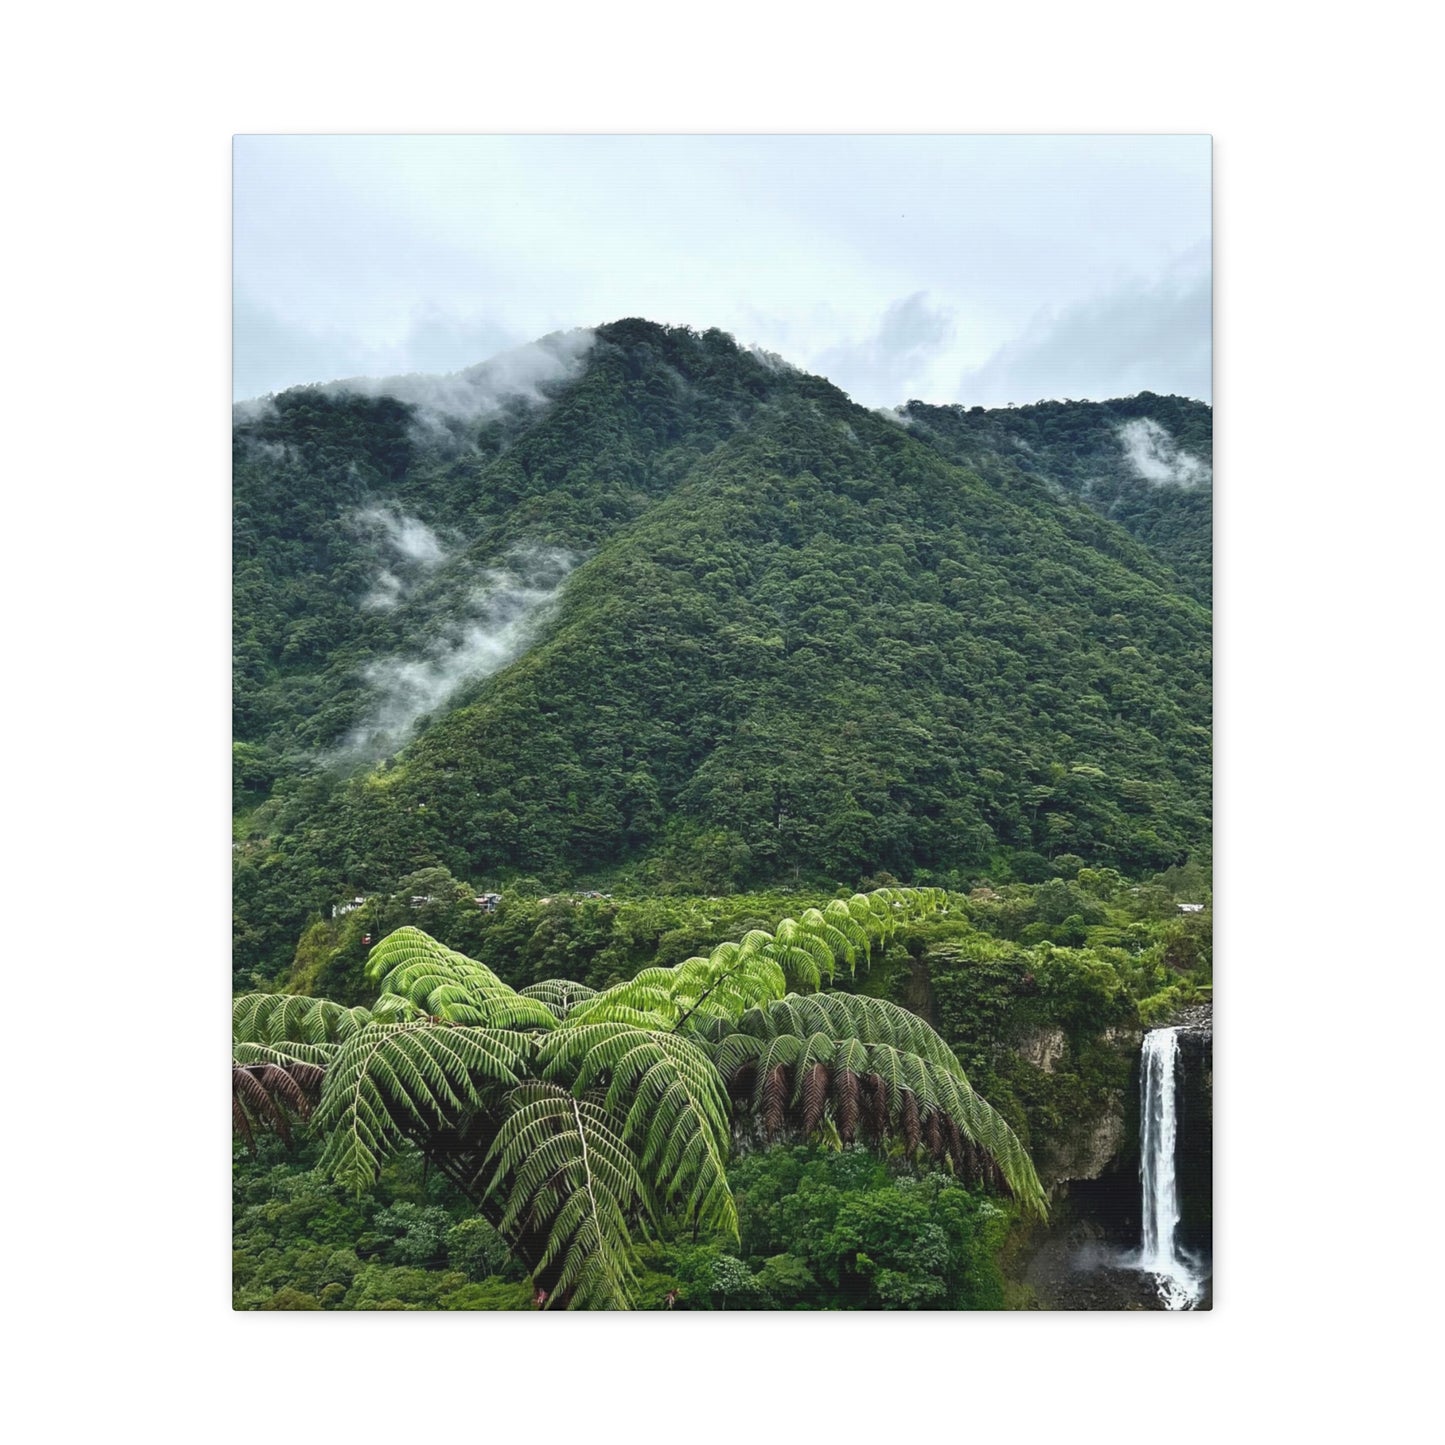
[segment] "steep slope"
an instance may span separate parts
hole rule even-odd
[[[1100,403],[1064,401],[998,409],[929,406],[914,400],[898,411],[913,433],[949,457],[992,477],[1021,473],[1078,499],[1124,528],[1172,568],[1185,591],[1207,603],[1212,595],[1212,413],[1202,401],[1147,393]]]
[[[740,350],[726,337],[627,322],[599,329],[580,369],[533,396],[438,438],[413,403],[303,391],[238,426],[238,683],[242,818],[237,860],[238,968],[281,966],[307,916],[354,888],[373,890],[435,863],[479,884],[531,878],[549,887],[586,878],[708,890],[757,881],[853,881],[881,870],[919,882],[1048,875],[1051,860],[1075,858],[1136,873],[1178,862],[1209,839],[1210,621],[1175,562],[1075,498],[1071,480],[997,461],[965,467],[945,416],[905,426],[856,406],[829,384]],[[491,674],[465,677],[407,747],[373,767],[333,751],[377,691],[377,658],[415,655],[476,601],[479,571],[524,548],[563,551],[577,565]],[[355,518],[386,503],[393,526],[424,519],[440,556],[419,545],[390,608],[366,607],[383,560]]]
[[[481,566],[506,558],[510,549],[552,547],[583,555],[644,513],[706,451],[747,423],[758,405],[779,389],[779,379],[717,332],[700,335],[624,321],[597,332],[585,348],[563,337],[538,342],[526,368],[515,362],[499,376],[402,378],[397,390],[432,403],[361,394],[338,387],[304,387],[239,408],[234,433],[234,721],[241,802],[258,803],[278,777],[305,771],[351,727],[367,699],[363,670],[368,661],[417,649],[465,608]],[[407,556],[407,539],[393,534],[410,524],[430,533],[436,556]],[[377,590],[388,576],[403,584],[399,594]]]

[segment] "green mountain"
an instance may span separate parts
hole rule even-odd
[[[1148,393],[1104,402],[1042,401],[1035,405],[997,409],[930,406],[914,400],[898,411],[914,434],[985,477],[997,480],[1019,472],[1087,504],[1123,527],[1173,567],[1186,592],[1209,604],[1212,593],[1212,411],[1200,401]]]
[[[1166,396],[985,411],[910,405],[891,415],[860,408],[835,387],[723,336],[629,320],[544,343],[459,376],[300,389],[238,408],[235,429],[236,966],[240,973],[284,967],[306,922],[339,900],[438,865],[480,887],[514,884],[721,892],[753,884],[848,884],[882,872],[910,882],[1037,881],[1086,862],[1141,876],[1208,848],[1210,829],[1209,408]]]

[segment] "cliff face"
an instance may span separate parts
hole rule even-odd
[[[1051,1198],[1051,1223],[1020,1243],[1012,1272],[1028,1289],[1032,1304],[1045,1309],[1159,1309],[1157,1295],[1148,1278],[1127,1267],[1129,1252],[1139,1246],[1142,1225],[1139,1144],[1140,1050],[1142,1030],[1109,1030],[1094,1041],[1094,1048],[1108,1049],[1125,1072],[1125,1085],[1091,1111],[1082,1112],[1035,1143],[1035,1157]],[[1191,1010],[1172,1021],[1182,1028],[1176,1093],[1178,1120],[1176,1163],[1181,1213],[1178,1240],[1185,1251],[1208,1264],[1212,1257],[1212,1015],[1208,1006]],[[1051,1073],[1067,1066],[1068,1052],[1058,1050],[1062,1032],[1027,1035],[1016,1048],[1020,1062],[1031,1069],[1048,1063]]]
[[[1053,1187],[1106,1182],[1114,1176],[1137,1178],[1139,1163],[1139,1053],[1144,1031],[1137,1029],[1107,1029],[1091,1042],[1092,1049],[1112,1055],[1116,1065],[1127,1066],[1127,1087],[1097,1099],[1095,1109],[1079,1113],[1038,1144],[1041,1177]],[[1212,1222],[1212,1018],[1207,1005],[1180,1018],[1180,1072],[1177,1084],[1178,1116],[1178,1169],[1182,1211],[1181,1238],[1187,1249],[1208,1249]],[[1015,1050],[1023,1063],[1051,1075],[1069,1067],[1070,1049],[1062,1029],[1036,1031],[1025,1037]]]
[[[1094,1181],[1110,1170],[1129,1140],[1130,1125],[1123,1092],[1107,1092],[1076,1098],[1073,1109],[1059,1110],[1057,1124],[1038,1131],[1033,1144],[1035,1164],[1046,1187],[1057,1190],[1073,1181]],[[1059,1084],[1080,1080],[1085,1054],[1112,1056],[1116,1072],[1122,1072],[1132,1051],[1137,1049],[1138,1032],[1111,1028],[1082,1045],[1072,1044],[1062,1026],[1031,1029],[1014,1048],[1020,1063]],[[1034,1081],[1034,1090],[1041,1092],[1042,1080]]]
[[[1185,1249],[1206,1255],[1212,1254],[1212,1020],[1206,1020],[1201,1026],[1186,1028],[1180,1036],[1181,1073],[1178,1085],[1178,1150],[1176,1158],[1181,1208],[1179,1239]]]

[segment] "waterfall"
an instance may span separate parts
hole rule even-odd
[[[1178,1123],[1176,1085],[1179,1062],[1179,1028],[1151,1030],[1144,1038],[1141,1061],[1141,1115],[1142,1243],[1136,1267],[1155,1276],[1161,1301],[1170,1310],[1190,1309],[1200,1300],[1203,1282],[1197,1266],[1177,1249],[1176,1236],[1180,1217],[1176,1169]]]

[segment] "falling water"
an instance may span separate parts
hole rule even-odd
[[[1141,1107],[1142,1243],[1136,1267],[1155,1276],[1161,1302],[1170,1310],[1191,1310],[1201,1297],[1203,1281],[1196,1264],[1177,1249],[1176,1236],[1180,1217],[1176,1170],[1177,1127],[1176,1084],[1179,1056],[1178,1028],[1162,1028],[1146,1034],[1142,1050]]]

